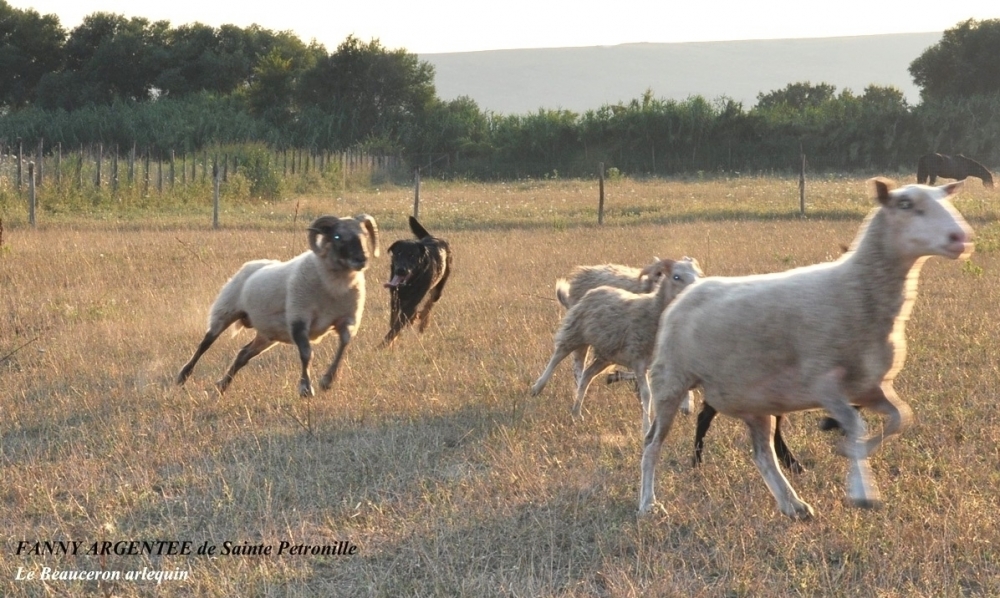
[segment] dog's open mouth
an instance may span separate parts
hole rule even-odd
[[[384,284],[384,288],[396,288],[405,285],[409,280],[412,276],[412,272],[404,274],[406,275],[397,273],[393,275],[392,279],[388,282]]]

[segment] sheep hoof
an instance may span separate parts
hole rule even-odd
[[[808,504],[804,502],[800,502],[799,504],[795,504],[791,506],[791,512],[785,512],[786,515],[793,519],[803,521],[811,519],[815,517],[815,513],[812,507]]]
[[[856,507],[866,509],[873,510],[881,508],[882,504],[881,500],[877,498],[873,499],[852,499],[852,504]]]
[[[178,375],[176,379],[176,384],[179,385],[183,385],[186,381],[186,380],[189,376],[188,372],[181,371]]]
[[[324,375],[321,379],[320,386],[323,391],[327,391],[331,388],[332,384],[332,376]]]
[[[314,396],[314,391],[310,382],[304,379],[299,386],[299,393],[301,398],[306,398]]]
[[[219,394],[224,394],[228,387],[229,382],[224,379],[221,379],[215,383],[215,387]]]
[[[637,516],[641,518],[652,515],[655,512],[666,514],[666,508],[662,503],[654,499],[650,503],[640,506],[637,512]]]

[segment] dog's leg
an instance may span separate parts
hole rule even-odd
[[[446,265],[444,273],[440,280],[430,291],[428,299],[421,310],[418,317],[420,321],[418,331],[423,332],[428,324],[430,312],[433,306],[440,298],[451,271],[450,264],[450,256],[445,262]]]
[[[394,289],[390,294],[390,301],[391,305],[390,314],[390,329],[381,343],[380,347],[385,348],[391,345],[395,339],[402,330],[409,322],[403,318],[403,315],[400,309],[400,303],[398,295],[398,291]]]

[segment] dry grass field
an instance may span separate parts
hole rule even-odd
[[[296,396],[298,357],[293,347],[279,346],[248,364],[221,398],[211,387],[250,335],[222,336],[182,388],[172,381],[203,336],[208,308],[222,284],[246,259],[289,258],[306,249],[304,224],[319,213],[371,213],[380,222],[383,247],[405,236],[412,189],[391,188],[228,208],[220,231],[211,231],[208,205],[186,209],[77,215],[42,213],[37,231],[8,211],[0,258],[0,593],[9,596],[838,596],[922,597],[1000,596],[1000,392],[1000,197],[972,180],[956,202],[977,233],[977,250],[970,262],[928,261],[908,331],[909,359],[895,386],[916,412],[916,425],[877,453],[871,462],[886,504],[875,511],[853,509],[845,500],[846,461],[833,453],[837,436],[817,431],[819,412],[790,415],[785,439],[809,471],[791,482],[819,516],[811,522],[793,522],[779,513],[749,455],[750,442],[743,423],[720,417],[708,436],[704,467],[690,467],[695,418],[679,416],[664,448],[656,482],[666,512],[637,519],[641,413],[630,387],[593,384],[580,422],[571,420],[572,374],[568,360],[537,399],[527,392],[548,359],[560,314],[552,283],[578,263],[645,263],[652,257],[696,256],[709,275],[731,275],[775,271],[836,258],[872,204],[862,178],[810,180],[808,218],[797,216],[797,180],[773,178],[609,183],[607,223],[596,227],[596,182],[569,181],[493,184],[431,183],[422,189],[421,221],[455,248],[455,270],[425,335],[407,329],[390,351],[376,347],[388,327],[387,257],[376,259],[368,271],[368,300],[362,325],[332,390],[305,401]],[[174,540],[218,547],[215,555],[88,555],[94,542]],[[184,571],[187,580],[60,581],[16,578],[45,568],[63,571]],[[276,555],[280,543],[357,546],[354,555]],[[81,541],[78,555],[18,554],[19,542]],[[314,350],[313,376],[329,363],[337,344],[329,337]],[[273,547],[272,555],[221,554],[224,544]]]

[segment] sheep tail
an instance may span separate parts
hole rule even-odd
[[[561,278],[556,280],[556,297],[562,306],[567,309],[571,308],[569,296],[570,285],[565,279]]]
[[[246,263],[223,287],[210,310],[209,329],[218,329],[218,333],[235,320],[236,325],[233,329],[233,336],[248,324],[244,320],[245,314],[240,303],[243,288],[247,280],[256,272],[267,264],[268,260],[258,260],[258,261]]]

